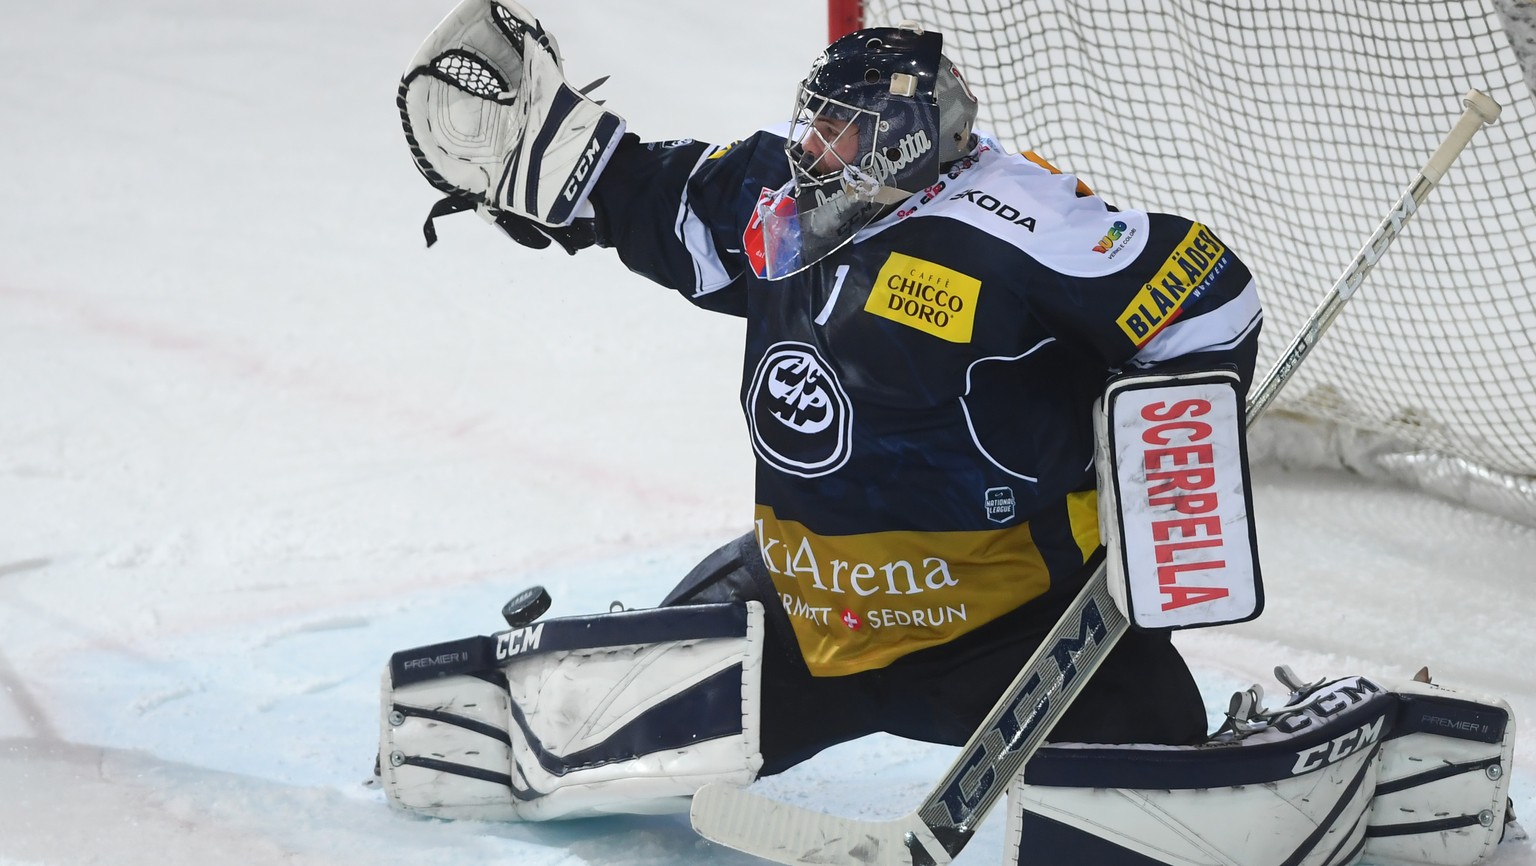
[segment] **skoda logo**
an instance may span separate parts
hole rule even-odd
[[[824,475],[839,469],[849,458],[852,415],[850,402],[831,371],[812,345],[787,342],[773,345],[764,355],[755,370],[745,408],[755,450],[763,460],[783,472],[808,477]]]

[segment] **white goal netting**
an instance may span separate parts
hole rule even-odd
[[[1254,455],[1288,462],[1327,463],[1410,483],[1536,526],[1536,27],[1532,0],[1297,0],[1284,4],[1246,0],[929,0],[868,0],[862,16],[866,27],[915,20],[938,29],[982,102],[982,124],[1009,147],[1034,150],[1084,180],[1111,203],[1186,214],[1214,226],[1257,274],[1268,311],[1259,365],[1263,373],[1282,351],[1460,115],[1462,94],[1476,87],[1503,105],[1501,120],[1475,137],[1254,432]]]

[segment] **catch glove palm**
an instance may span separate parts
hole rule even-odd
[[[418,170],[448,197],[433,215],[473,208],[492,220],[510,215],[551,227],[570,226],[625,131],[625,122],[566,82],[555,41],[529,12],[509,0],[464,0],[429,34],[401,81],[397,100],[405,133]]]

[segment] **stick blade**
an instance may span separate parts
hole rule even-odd
[[[921,862],[950,863],[950,857],[935,841],[928,827],[915,813],[891,821],[871,821],[833,816],[770,799],[732,785],[716,783],[704,786],[693,797],[690,816],[693,827],[702,837],[752,855],[790,866],[865,866],[913,866],[914,856],[905,839],[912,832],[927,855]]]

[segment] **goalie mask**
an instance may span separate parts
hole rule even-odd
[[[786,146],[792,177],[786,186],[761,198],[756,215],[763,232],[763,266],[758,274],[772,281],[798,272],[829,255],[896,204],[937,183],[941,166],[965,157],[972,148],[977,102],[955,67],[941,53],[942,35],[908,26],[859,30],[832,43],[814,65],[799,89]]]

